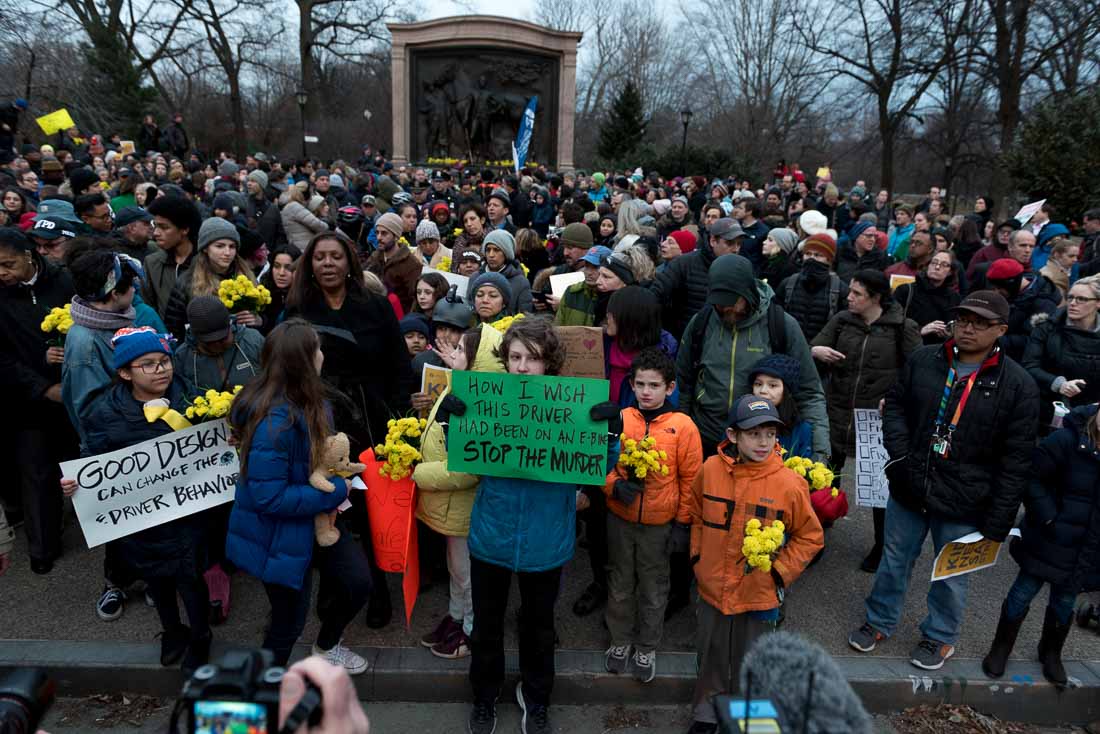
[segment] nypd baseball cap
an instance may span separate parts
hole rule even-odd
[[[73,227],[63,218],[59,216],[46,216],[37,218],[32,229],[27,233],[31,236],[47,240],[53,240],[63,237],[72,239],[76,237],[77,233]]]

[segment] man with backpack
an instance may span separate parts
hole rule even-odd
[[[680,410],[690,416],[699,428],[705,455],[713,455],[724,436],[730,410],[739,396],[752,392],[748,378],[756,362],[770,354],[787,354],[800,362],[800,382],[793,394],[800,413],[813,427],[813,454],[815,460],[823,460],[830,454],[829,433],[824,392],[808,346],[798,322],[775,303],[771,288],[754,278],[752,265],[746,258],[733,254],[717,257],[707,274],[709,287],[706,306],[693,317],[685,330],[677,360],[677,374],[681,392]]]
[[[811,342],[836,313],[846,308],[848,288],[838,275],[831,270],[836,254],[836,243],[832,236],[823,232],[811,236],[802,243],[802,271],[786,277],[778,286],[775,293],[775,301],[797,321],[807,342]]]

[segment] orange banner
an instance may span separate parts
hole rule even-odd
[[[376,459],[373,450],[369,448],[360,454],[359,461],[367,466],[361,477],[367,486],[366,500],[374,558],[379,568],[388,573],[404,573],[402,584],[406,615],[406,625],[409,626],[419,589],[419,569],[417,528],[415,520],[416,486],[410,477],[399,480],[393,480],[378,473],[382,463]]]

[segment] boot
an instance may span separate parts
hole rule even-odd
[[[1044,676],[1048,681],[1059,687],[1064,687],[1067,682],[1067,675],[1061,657],[1062,650],[1071,626],[1068,622],[1063,624],[1058,621],[1052,609],[1047,607],[1038,648],[1038,657],[1041,664]]]
[[[1016,620],[1009,619],[1006,613],[1005,607],[1003,604],[993,643],[988,653],[982,660],[982,669],[989,678],[1000,678],[1004,673],[1007,660],[1012,650],[1023,622],[1028,613]]]
[[[160,660],[162,666],[170,666],[180,661],[188,647],[188,643],[191,633],[190,628],[185,625],[179,624],[164,630],[161,634],[161,651]]]
[[[181,666],[183,673],[188,676],[192,675],[197,668],[204,665],[208,662],[212,638],[212,634],[208,631],[206,634],[190,641],[187,647],[186,654],[183,659]]]

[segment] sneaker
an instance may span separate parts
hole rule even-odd
[[[927,670],[939,670],[948,658],[952,657],[955,651],[954,646],[923,638],[911,654],[911,664],[919,668]]]
[[[438,643],[430,648],[430,652],[436,656],[445,659],[458,659],[471,655],[469,639],[468,637],[460,626],[456,626],[453,630],[451,635],[445,640]]]
[[[886,639],[886,635],[874,629],[869,623],[865,622],[859,629],[851,633],[848,640],[850,646],[855,650],[866,653],[872,652],[876,647],[878,642]]]
[[[327,651],[321,649],[315,643],[312,647],[312,654],[322,657],[328,662],[338,667],[342,667],[351,675],[357,675],[366,671],[369,666],[366,660],[343,645],[341,640],[334,647]]]
[[[447,640],[459,624],[447,613],[434,630],[420,639],[420,644],[426,648],[431,648]]]
[[[609,673],[618,674],[624,673],[627,669],[631,651],[631,645],[619,646],[612,645],[605,653],[605,668]]]
[[[883,547],[875,545],[863,560],[860,565],[860,570],[866,573],[876,573],[882,559]]]
[[[522,734],[550,734],[552,730],[548,713],[548,706],[525,699],[521,681],[517,684],[516,693],[517,702],[520,707],[522,714],[520,729]]]
[[[96,607],[97,614],[99,618],[105,621],[112,621],[117,619],[122,615],[126,598],[126,594],[120,588],[107,584],[104,589]]]
[[[655,667],[656,653],[653,651],[646,653],[636,650],[631,660],[634,679],[642,683],[647,683],[652,681],[655,676]]]
[[[468,734],[494,734],[497,720],[497,716],[494,702],[480,701],[475,701],[468,720],[468,724],[467,728]]]

